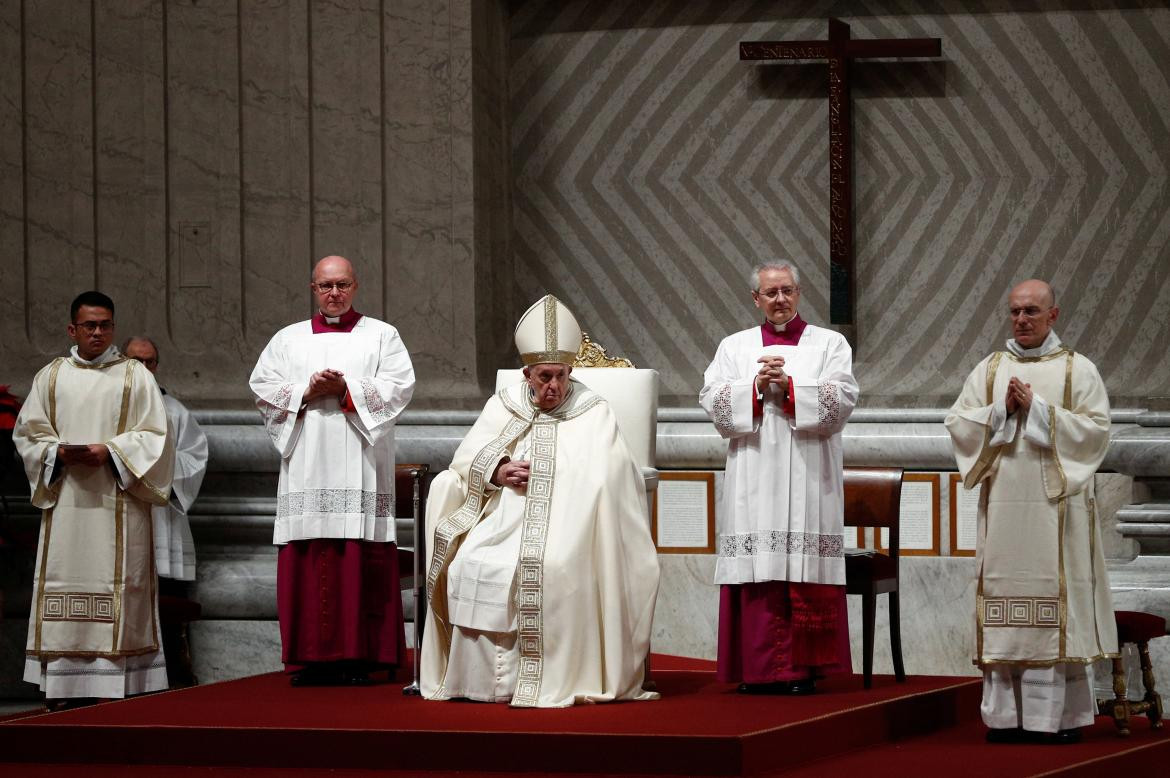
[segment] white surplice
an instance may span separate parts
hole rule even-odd
[[[659,577],[657,557],[648,527],[642,477],[604,399],[574,380],[570,394],[558,408],[543,414],[531,404],[526,383],[508,387],[492,397],[455,454],[450,469],[436,477],[427,502],[428,608],[421,666],[422,695],[437,700],[461,697],[484,701],[510,701],[513,706],[564,707],[577,703],[657,697],[641,688]],[[532,462],[527,491],[492,487],[489,479],[504,456]]]
[[[1045,731],[1090,723],[1094,709],[1091,684],[1077,667],[1117,653],[1117,642],[1109,584],[1101,544],[1093,477],[1108,448],[1110,424],[1106,389],[1092,361],[1065,348],[1053,331],[1043,344],[1033,349],[1023,349],[1012,339],[1006,351],[989,355],[972,371],[946,420],[965,488],[981,484],[977,540],[976,663],[984,668],[985,686],[984,720],[991,727],[1020,726]],[[1013,376],[1031,385],[1034,396],[1028,413],[1007,414],[1005,401],[1008,383]]]
[[[196,554],[188,513],[197,496],[206,472],[208,457],[208,446],[206,437],[196,420],[178,400],[168,394],[163,396],[167,414],[168,428],[175,450],[175,459],[171,496],[167,506],[152,506],[156,566],[159,576],[184,581],[195,581]]]
[[[150,372],[137,361],[126,359],[113,346],[93,361],[81,359],[75,346],[70,357],[60,357],[38,372],[14,429],[13,440],[25,464],[35,506],[44,510],[38,543],[24,679],[39,686],[49,698],[78,697],[114,698],[167,688],[165,666],[159,634],[150,504],[164,504],[170,491],[173,456],[162,397]],[[57,445],[105,443],[111,457],[107,466],[64,465],[57,461]]]
[[[394,430],[396,419],[412,397],[415,379],[411,361],[395,327],[364,315],[349,332],[313,333],[310,320],[291,325],[278,332],[263,351],[249,381],[271,439],[281,458],[274,543],[282,545],[297,540],[332,538],[394,543]],[[328,368],[341,371],[357,412],[344,412],[337,397],[320,398],[307,403],[301,402],[312,373]]]
[[[699,402],[729,445],[724,486],[723,509],[719,515],[715,584],[729,584],[786,581],[843,585],[845,581],[843,530],[843,456],[841,434],[857,401],[859,390],[852,373],[852,351],[845,338],[836,332],[807,324],[796,346],[764,346],[760,326],[725,337],[705,373]],[[766,352],[783,356],[794,389],[795,417],[784,414],[774,392],[763,399],[763,414],[753,416],[754,382],[760,366],[757,359]]]

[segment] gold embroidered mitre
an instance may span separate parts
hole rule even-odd
[[[581,328],[572,313],[556,298],[550,294],[533,304],[521,317],[516,327],[514,336],[516,345],[525,366],[543,363],[552,363],[572,365],[582,342]]]

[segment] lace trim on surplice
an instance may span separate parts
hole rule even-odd
[[[818,384],[818,421],[821,426],[834,426],[840,421],[840,405],[838,387],[835,382],[823,382]]]
[[[292,384],[284,384],[270,400],[266,400],[261,406],[261,412],[267,422],[278,424],[284,424],[289,414],[288,406],[292,393]]]
[[[362,378],[360,381],[365,401],[366,407],[371,417],[376,424],[390,420],[391,415],[381,396],[372,380],[368,378]]]
[[[393,518],[394,495],[390,493],[379,493],[357,489],[334,488],[305,490],[279,495],[277,501],[277,517],[301,516],[307,514],[362,514],[368,518]]]
[[[762,554],[780,554],[813,556],[830,558],[843,557],[844,549],[843,535],[837,534],[828,534],[774,530],[720,535],[718,539],[718,555],[725,558],[752,557]]]
[[[725,432],[729,433],[734,431],[734,426],[732,400],[732,384],[723,384],[716,392],[712,404],[712,413],[713,421],[717,428]]]

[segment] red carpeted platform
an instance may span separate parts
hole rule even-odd
[[[882,755],[877,764],[902,762],[921,747],[927,761],[957,747],[994,756],[1007,752],[984,744],[978,717],[980,686],[977,679],[912,677],[904,685],[879,675],[872,690],[863,690],[860,677],[833,678],[820,684],[817,696],[798,698],[744,696],[716,681],[710,663],[655,656],[655,675],[663,700],[555,710],[516,710],[506,706],[463,702],[437,703],[401,695],[399,681],[362,688],[291,689],[285,675],[271,674],[0,723],[0,762],[19,763],[22,774],[48,775],[63,763],[101,765],[125,773],[137,765],[151,775],[184,767],[199,772],[235,772],[242,769],[304,773],[312,770],[429,772],[530,773],[728,775],[774,774],[781,770],[804,769],[809,776],[861,770],[851,760],[860,752]],[[1055,751],[1083,760],[1118,752],[1126,743],[1099,726],[1081,746],[1051,749],[1031,760],[1054,766]],[[1128,746],[1166,745],[1167,739],[1139,721]],[[1002,775],[1032,774],[997,770]]]

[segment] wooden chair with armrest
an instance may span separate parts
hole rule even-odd
[[[862,595],[863,613],[863,676],[865,689],[872,686],[872,677],[876,604],[876,595],[888,594],[891,652],[896,681],[905,682],[905,674],[901,651],[898,581],[899,577],[899,537],[898,530],[903,472],[901,468],[844,468],[844,519],[846,527],[875,527],[875,543],[881,528],[888,529],[888,554],[867,548],[846,552],[846,580],[847,594]]]

